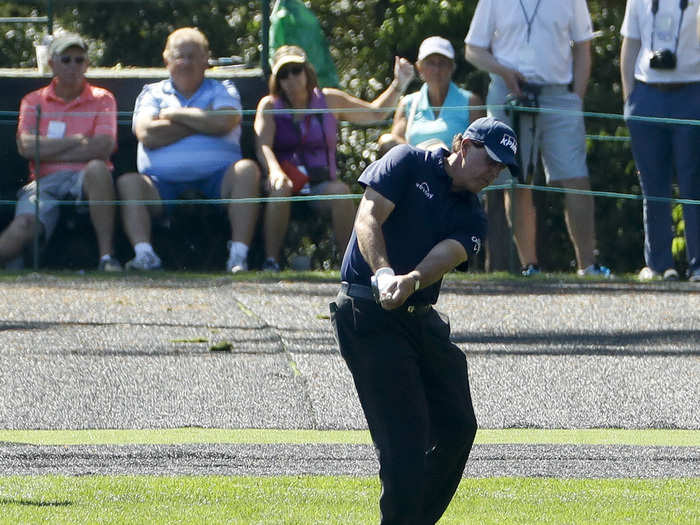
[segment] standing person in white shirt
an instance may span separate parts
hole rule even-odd
[[[699,0],[628,0],[622,29],[621,72],[626,116],[642,116],[700,120],[700,51]],[[632,150],[644,196],[644,227],[645,233],[644,254],[646,265],[639,273],[639,280],[663,279],[676,281],[679,277],[675,268],[671,249],[672,239],[670,202],[649,201],[647,197],[671,197],[672,181],[674,169],[678,180],[681,199],[700,199],[700,125],[668,124],[631,119],[627,122],[632,140]],[[683,205],[689,281],[700,282],[700,205]]]
[[[510,117],[502,107],[509,97],[527,97],[542,108],[557,109],[563,112],[520,112],[520,130],[515,130],[520,138],[522,171],[525,176],[532,173],[541,151],[547,184],[575,190],[590,190],[585,149],[585,129],[582,116],[569,113],[581,111],[591,67],[590,44],[592,37],[592,23],[585,0],[479,0],[466,39],[465,58],[477,67],[490,73],[491,79],[487,100],[490,115],[510,123]],[[593,196],[567,193],[565,199],[565,217],[569,235],[574,246],[579,275],[611,276],[610,270],[597,264]],[[506,192],[506,207],[509,216],[510,205],[515,204],[514,235],[525,276],[539,272],[536,248],[536,213],[530,189],[516,189],[514,204]],[[507,182],[504,174],[496,183]]]

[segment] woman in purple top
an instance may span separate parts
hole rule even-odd
[[[337,138],[337,119],[360,124],[368,124],[385,118],[395,105],[414,76],[413,65],[405,59],[394,57],[394,79],[388,88],[372,102],[366,102],[335,88],[320,88],[313,66],[308,62],[304,51],[296,46],[281,46],[273,57],[272,73],[269,80],[269,93],[258,104],[255,123],[257,157],[267,178],[267,187],[270,197],[288,197],[295,193],[326,195],[350,193],[348,186],[337,178],[335,158]],[[266,259],[263,270],[279,271],[278,257],[287,229],[290,212],[289,202],[274,202],[266,205],[264,225]],[[340,253],[344,252],[352,230],[355,211],[351,199],[315,201],[316,210],[331,215],[335,238]],[[294,179],[298,169],[309,177],[308,183],[300,189],[295,186]],[[308,109],[318,109],[319,113],[307,113]],[[291,109],[288,113],[279,110]]]

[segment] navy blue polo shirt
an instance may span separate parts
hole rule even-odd
[[[451,191],[452,181],[444,167],[445,157],[449,155],[448,150],[429,152],[406,145],[401,145],[391,149],[385,156],[369,165],[359,178],[359,182],[365,187],[369,186],[396,206],[382,226],[389,261],[396,274],[404,274],[414,270],[436,244],[446,239],[454,239],[463,245],[469,257],[476,255],[481,249],[487,230],[487,219],[476,195],[468,191]],[[372,271],[360,252],[355,231],[353,232],[341,266],[341,277],[343,281],[369,286]],[[422,289],[408,299],[407,304],[436,303],[439,293],[441,280],[428,287]]]

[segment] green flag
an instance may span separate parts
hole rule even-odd
[[[314,13],[300,0],[277,0],[271,13],[270,36],[270,60],[278,48],[284,45],[295,45],[302,48],[316,71],[320,87],[338,87],[338,77],[336,68],[329,51],[326,38]]]

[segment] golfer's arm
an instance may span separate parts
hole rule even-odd
[[[390,267],[382,226],[395,207],[395,204],[368,186],[359,205],[354,227],[360,251],[374,273],[381,267]]]
[[[424,288],[438,281],[445,274],[467,260],[467,253],[463,245],[455,239],[445,239],[433,247],[433,248],[409,275],[420,280],[420,287]]]

